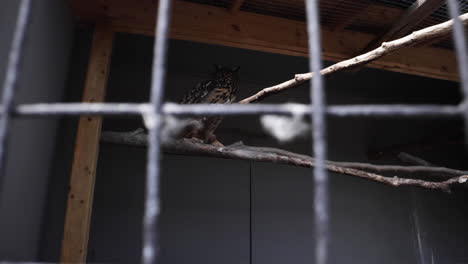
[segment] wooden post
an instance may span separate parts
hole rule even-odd
[[[69,190],[62,245],[61,258],[61,263],[81,263],[86,262],[88,240],[90,227],[97,162],[98,157],[102,118],[84,116],[80,118],[78,129],[69,186]],[[109,70],[113,38],[114,33],[109,26],[104,23],[97,23],[95,28],[83,96],[82,102],[103,102],[105,98],[105,93]]]

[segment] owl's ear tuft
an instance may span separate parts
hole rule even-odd
[[[238,67],[233,67],[232,70],[234,72],[238,72],[240,68],[240,66],[236,66]]]

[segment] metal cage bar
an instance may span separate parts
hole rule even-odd
[[[159,258],[158,229],[158,223],[160,211],[160,199],[159,195],[160,183],[160,122],[162,101],[164,89],[165,66],[166,58],[168,31],[170,15],[171,0],[160,0],[157,13],[154,45],[151,94],[150,98],[151,102],[149,111],[143,114],[146,125],[149,131],[148,136],[147,165],[145,204],[142,235],[143,239],[142,263],[147,264],[157,263]]]
[[[19,7],[19,12],[17,18],[13,37],[8,59],[5,78],[3,86],[1,104],[0,108],[2,114],[0,118],[0,198],[2,193],[4,177],[5,177],[8,142],[8,138],[10,130],[11,115],[14,109],[14,105],[13,105],[18,84],[18,77],[21,59],[25,41],[25,37],[29,22],[31,7],[31,0],[21,0]]]
[[[402,104],[388,105],[370,105],[330,105],[325,108],[325,113],[330,116],[339,117],[367,116],[380,117],[460,117],[464,114],[464,105],[406,105]],[[213,104],[204,104],[182,105],[171,103],[163,103],[161,111],[161,115],[173,115],[177,116],[190,115],[258,115],[266,114],[287,115],[301,114],[299,115],[309,115],[312,109],[314,112],[314,106],[303,104],[233,104],[229,105]],[[151,104],[147,103],[56,103],[52,104],[26,104],[20,105],[15,109],[14,114],[18,116],[49,116],[60,115],[65,116],[88,115],[106,115],[110,116],[121,115],[143,115],[147,113],[151,110]]]
[[[466,37],[462,22],[459,17],[460,12],[459,3],[455,0],[447,0],[449,16],[454,20],[452,32],[457,56],[456,55],[461,82],[461,86],[460,88],[463,96],[463,100],[461,104],[463,110],[465,125],[465,139],[468,135],[468,74],[468,63],[467,44]]]
[[[326,151],[326,121],[325,92],[323,86],[323,77],[320,72],[322,68],[321,43],[318,6],[318,0],[306,0],[306,10],[309,53],[309,63],[311,71],[315,73],[314,77],[310,83],[310,94],[312,105],[310,108],[312,119],[312,127],[313,151],[316,163],[313,172],[314,185],[313,204],[314,216],[315,254],[316,264],[326,264],[327,258],[329,233],[328,192],[328,177],[325,169]]]

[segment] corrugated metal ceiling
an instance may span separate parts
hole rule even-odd
[[[320,8],[321,22],[323,26],[336,30],[340,30],[345,29],[375,34],[378,34],[388,29],[402,15],[405,10],[413,4],[416,0],[320,0]],[[305,21],[304,1],[298,0],[245,0],[241,7],[242,11],[250,12],[300,21]],[[448,20],[447,7],[444,5],[435,12],[429,17],[416,26],[414,30],[443,22]],[[229,8],[232,4],[233,0],[184,0],[186,1],[215,6],[225,8]],[[459,0],[462,13],[468,12],[468,0]],[[434,45],[449,48],[451,45],[449,38]]]

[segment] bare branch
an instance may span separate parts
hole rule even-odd
[[[361,55],[334,64],[320,71],[320,75],[325,75],[364,65],[400,49],[422,43],[432,39],[441,37],[449,33],[453,24],[453,20],[449,20],[449,21],[416,31],[404,37],[388,42],[384,42],[377,48]],[[313,78],[314,73],[312,73],[297,74],[294,79],[269,87],[265,88],[253,95],[240,101],[239,103],[245,104],[259,101],[270,95],[282,92],[287,89],[295,87]],[[468,24],[468,12],[459,17],[463,24]]]
[[[347,162],[327,161],[327,164],[333,165],[341,167],[351,168],[363,170],[368,170],[376,172],[383,172],[406,173],[430,173],[440,177],[455,176],[464,175],[468,175],[468,171],[458,170],[444,167],[426,166],[422,165],[412,166],[388,165],[379,165],[366,163],[356,162]],[[254,147],[242,145],[243,148],[252,148],[256,151],[260,151],[269,153],[273,153],[285,156],[296,157],[300,159],[309,159],[314,160],[312,157],[305,155],[287,151],[281,149],[265,147]]]
[[[315,167],[315,161],[312,157],[274,148],[245,146],[241,143],[237,143],[229,146],[221,147],[202,143],[195,140],[184,139],[163,142],[162,146],[166,153],[185,154],[193,154],[213,157],[275,163],[304,167]],[[361,169],[368,169],[376,171],[389,171],[410,172],[423,171],[434,172],[442,168],[432,167],[415,166],[411,167],[397,166],[386,166],[361,163],[350,163],[327,161],[326,165],[326,169],[331,172],[353,176],[394,186],[416,186],[431,189],[437,189],[449,191],[452,184],[465,183],[468,179],[468,175],[459,175],[444,181],[436,182],[428,181],[417,179],[411,179],[395,177],[387,177],[370,172],[364,171]],[[136,146],[147,146],[146,135],[140,130],[132,132],[102,132],[101,141],[106,142]]]

